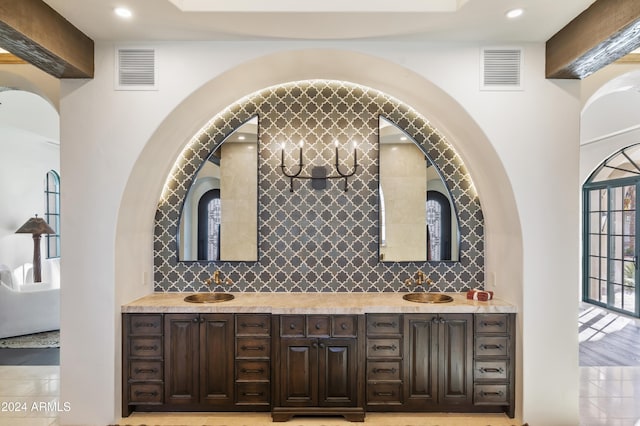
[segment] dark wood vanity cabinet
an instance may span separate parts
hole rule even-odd
[[[128,315],[124,314],[122,318],[123,332],[123,415],[128,416],[133,410],[145,408],[154,409],[164,403],[164,339],[162,314],[146,314]]]
[[[428,412],[505,412],[513,418],[515,410],[515,314],[497,313],[469,314],[403,314],[395,313],[355,315],[200,314],[194,313],[135,314],[123,314],[123,415],[128,416],[133,411],[272,411],[273,421],[285,421],[296,415],[341,415],[351,421],[362,421],[366,411]]]
[[[190,314],[164,314],[165,340],[165,403],[171,405],[209,405],[227,408],[234,406],[234,378],[233,374],[234,360],[234,314]]]
[[[271,404],[271,323],[269,314],[224,314],[169,313],[165,314],[123,314],[123,415],[127,416],[133,411],[269,411]]]
[[[273,319],[274,329],[278,329],[277,340],[275,386],[275,398],[272,416],[274,421],[285,421],[297,414],[314,415],[318,414],[341,415],[351,421],[363,421],[364,417],[362,386],[364,374],[361,358],[361,341],[363,317],[352,315],[275,315]]]
[[[473,339],[473,314],[413,314],[405,316],[404,330],[406,354],[405,361],[406,379],[404,384],[405,394],[404,409],[411,411],[449,410],[471,404],[473,380],[472,369]]]
[[[515,314],[494,313],[496,314],[476,314],[474,332],[474,403],[477,409],[486,409],[491,410],[496,408],[504,410],[513,419],[515,412],[514,368],[515,360]]]
[[[367,320],[367,411],[432,411],[455,410],[471,406],[473,386],[472,364],[473,356],[473,314],[468,314],[369,314]]]

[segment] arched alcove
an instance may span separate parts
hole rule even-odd
[[[325,49],[311,49],[298,51],[287,51],[268,55],[244,63],[213,79],[187,98],[169,114],[149,140],[139,157],[128,180],[119,209],[116,237],[115,256],[116,309],[122,304],[152,291],[152,281],[143,287],[132,285],[140,276],[151,276],[154,216],[164,183],[179,153],[193,135],[206,124],[211,117],[245,96],[262,89],[287,82],[316,79],[347,81],[373,88],[400,100],[424,116],[450,141],[468,168],[483,207],[485,223],[485,267],[488,275],[499,273],[501,282],[507,283],[501,289],[502,297],[521,307],[523,266],[522,247],[522,234],[513,191],[503,165],[485,134],[466,111],[447,93],[421,76],[397,64],[375,57],[354,52]],[[518,361],[516,405],[521,411],[521,357],[522,339],[518,333]],[[120,378],[119,338],[116,338],[116,389],[120,389]]]

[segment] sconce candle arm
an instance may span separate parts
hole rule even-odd
[[[335,150],[335,169],[337,174],[328,176],[317,177],[304,175],[301,174],[304,164],[303,163],[302,144],[301,142],[300,149],[299,163],[297,166],[297,171],[289,173],[287,171],[287,167],[284,160],[285,155],[284,152],[284,144],[281,150],[281,162],[280,167],[283,175],[290,179],[290,192],[293,192],[293,178],[302,179],[344,179],[344,191],[348,191],[348,178],[354,176],[358,169],[357,156],[357,151],[354,146],[354,162],[352,166],[352,171],[344,173],[340,170],[339,155],[337,144]]]
[[[293,192],[293,178],[305,178],[300,176],[304,165],[302,158],[302,147],[300,147],[300,151],[299,162],[297,172],[291,173],[287,173],[286,168],[284,161],[284,145],[281,151],[281,162],[280,167],[283,175],[290,179],[290,192]]]
[[[339,176],[332,176],[326,177],[330,179],[337,178],[344,178],[344,191],[346,192],[348,189],[347,185],[348,183],[348,178],[353,176],[356,173],[358,165],[357,160],[357,151],[354,146],[354,162],[352,171],[349,173],[342,173],[339,166],[339,157],[338,148],[336,145],[335,152],[335,169]]]

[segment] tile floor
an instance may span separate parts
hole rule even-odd
[[[59,399],[59,366],[0,366],[0,426],[49,426],[58,425],[58,412],[68,408],[72,410],[74,406],[66,407]],[[581,426],[640,426],[640,367],[580,367],[580,389]],[[422,426],[519,426],[521,422],[498,415],[464,415],[442,414],[427,415],[419,414],[380,414],[372,413],[367,415],[365,423],[376,426],[397,426],[401,425]],[[246,413],[211,415],[185,413],[174,414],[135,413],[130,417],[120,420],[119,425],[216,425],[257,426],[271,424],[269,413],[257,414]],[[282,425],[291,426],[330,426],[351,424],[337,418],[295,418]]]

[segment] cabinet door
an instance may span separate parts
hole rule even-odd
[[[357,400],[357,352],[355,339],[320,339],[318,346],[319,402],[319,406],[339,406],[343,407],[356,406]]]
[[[165,340],[165,400],[167,404],[192,404],[198,402],[199,354],[200,325],[198,314],[166,314],[164,318]]]
[[[439,374],[439,403],[449,405],[468,404],[472,403],[473,383],[473,314],[441,314],[439,334],[438,338],[440,347],[438,368]]]
[[[437,403],[437,378],[438,334],[439,321],[437,315],[428,314],[405,315],[404,327],[405,345],[405,381],[404,385],[405,407],[414,409],[427,408]]]
[[[234,402],[233,394],[234,384],[234,329],[233,314],[201,314],[200,335],[200,402],[211,405],[225,405],[232,406]]]
[[[285,338],[281,340],[280,363],[280,393],[281,406],[299,407],[312,406],[317,406],[318,396],[317,392],[318,388],[318,346],[317,339],[299,338]]]

